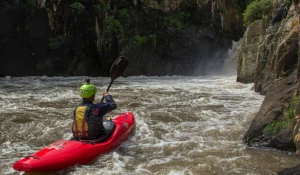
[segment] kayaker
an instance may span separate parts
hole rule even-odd
[[[105,135],[105,129],[103,125],[103,119],[104,115],[113,110],[117,108],[117,106],[111,95],[109,95],[105,89],[102,93],[104,100],[99,102],[95,104],[93,103],[95,99],[95,94],[97,93],[97,89],[95,85],[89,83],[91,82],[87,79],[85,84],[80,87],[80,95],[82,98],[82,103],[77,106],[74,111],[73,118],[74,119],[72,129],[73,135],[75,140],[90,140],[97,139],[104,135]]]

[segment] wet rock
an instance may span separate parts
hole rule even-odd
[[[37,68],[36,69],[39,75],[41,76],[45,75],[50,76],[56,75],[55,74],[53,67],[54,67],[51,61],[50,60],[46,60],[46,61],[38,63],[37,66]]]
[[[300,173],[300,165],[290,168],[287,168],[277,173],[279,175],[299,175]]]
[[[289,2],[287,2],[283,4],[279,10],[278,10],[271,23],[272,25],[276,25],[274,24],[277,23],[281,21],[282,19],[286,18],[287,14],[288,14],[288,10],[289,10],[292,3],[291,1]]]
[[[257,58],[257,53],[259,49],[259,44],[262,40],[262,35],[261,31],[263,30],[262,20],[260,20],[253,22],[247,29],[243,38],[243,43],[239,52],[236,59],[237,59],[237,66],[238,64],[237,71],[237,81],[239,82],[246,83],[250,83],[254,81],[255,75],[254,77],[256,70],[257,66],[256,62]]]
[[[298,94],[299,68],[298,62],[299,44],[298,17],[295,13],[295,8],[289,8],[291,4],[275,3],[273,7],[273,13],[264,16],[263,19],[252,23],[247,30],[256,29],[251,32],[246,32],[243,38],[243,46],[239,53],[238,62],[238,81],[246,83],[253,82],[255,91],[266,96],[259,111],[244,136],[244,140],[248,146],[269,147],[294,152],[300,146],[295,145],[293,136],[298,134],[292,131],[296,128],[290,123],[291,116],[288,120],[285,112],[291,105],[292,97]],[[282,10],[288,11],[280,20],[278,15],[275,22],[272,14]],[[278,129],[274,128],[275,125],[281,126]],[[266,129],[271,129],[272,131],[268,133]],[[279,9],[284,6],[288,8]],[[285,122],[289,123],[287,126]],[[251,38],[251,33],[253,34]]]
[[[284,120],[284,110],[288,107],[284,107],[290,103],[291,98],[297,90],[297,76],[295,70],[289,77],[279,80],[272,82],[272,86],[268,90],[266,94],[263,102],[258,113],[255,117],[252,123],[243,138],[246,143],[250,146],[263,147],[270,147],[282,150],[290,151],[295,152],[295,146],[293,142],[291,142],[292,126],[285,128],[281,130],[277,133],[270,134],[266,134],[264,131],[265,128],[273,122],[278,122]]]

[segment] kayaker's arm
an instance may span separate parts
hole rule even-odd
[[[98,112],[96,116],[101,117],[102,117],[106,114],[117,108],[117,106],[111,95],[110,95],[105,91],[103,91],[103,99],[106,99],[102,101],[101,101],[96,104],[95,103],[95,108],[96,106],[99,110],[99,114]]]
[[[106,101],[106,106],[107,104],[109,108],[108,111],[111,111],[117,108],[117,106],[111,95],[107,95],[104,97]]]
[[[107,112],[106,113],[111,111],[117,108],[117,106],[111,95],[110,96],[106,90],[102,92],[102,94],[105,99],[106,103],[106,106],[108,106]]]

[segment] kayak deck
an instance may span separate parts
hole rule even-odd
[[[92,161],[102,154],[107,153],[117,148],[124,141],[128,138],[133,131],[135,124],[134,117],[132,112],[126,112],[111,120],[115,123],[115,128],[113,133],[103,142],[99,143],[88,142],[86,141],[64,140],[59,140],[49,145],[41,150],[14,163],[13,168],[18,171],[31,172],[49,171],[58,170],[64,169],[73,166],[86,164]]]

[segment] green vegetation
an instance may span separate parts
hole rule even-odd
[[[285,128],[289,127],[293,125],[294,117],[295,117],[294,114],[295,107],[300,97],[295,95],[294,97],[293,95],[289,106],[284,112],[283,115],[284,115],[282,120],[277,122],[272,122],[271,124],[267,125],[263,131],[264,134],[270,135],[274,135],[278,133],[281,130]]]
[[[135,44],[139,46],[145,45],[147,41],[147,37],[142,37],[138,35],[135,35],[133,38],[134,45]]]
[[[97,0],[96,2],[95,0],[95,5],[93,6],[94,8],[95,14],[100,14],[104,13],[108,11],[108,5],[104,2],[101,0]]]
[[[218,7],[218,9],[220,12],[221,13],[225,13],[227,10],[227,8],[223,5],[222,5]]]
[[[86,7],[79,2],[75,2],[71,4],[71,8],[75,9],[76,13],[79,15],[84,13],[86,8]]]
[[[175,27],[180,30],[184,29],[184,26],[182,22],[175,17],[177,16],[167,15],[169,16],[165,16],[163,19],[163,24],[166,26],[171,26]]]
[[[157,41],[156,34],[153,34],[148,37],[152,40],[154,46],[156,47],[157,45]]]
[[[272,122],[271,124],[267,125],[263,131],[264,134],[269,135],[274,135],[276,134],[281,130],[288,127],[288,126],[292,126],[291,125],[288,121],[281,121],[279,122]]]
[[[114,0],[116,8],[119,9],[126,8],[130,6],[131,4],[131,2],[127,0]]]
[[[112,17],[106,17],[103,22],[103,28],[101,38],[101,42],[102,48],[101,46],[102,52],[103,53],[105,53],[111,50],[115,35],[120,34],[123,38],[124,36],[124,31],[122,26],[120,22]]]
[[[36,7],[37,5],[37,0],[27,0],[27,4],[32,5],[30,6]]]
[[[127,9],[120,9],[122,10],[118,10],[117,13],[118,20],[120,20],[120,21],[122,25],[122,26],[127,27],[129,27],[132,22],[130,19],[131,19],[129,14],[129,10]]]
[[[197,0],[186,0],[182,2],[181,7],[181,8],[186,9],[183,11],[186,11],[188,9],[192,9],[197,8]]]
[[[112,17],[108,17],[104,19],[104,30],[103,28],[104,32],[104,35],[107,37],[112,36],[112,35],[117,33],[124,34],[123,28],[119,20],[117,20]]]
[[[284,114],[285,114],[286,117],[290,120],[294,120],[294,116],[295,118],[294,113],[295,107],[300,97],[300,96],[294,95],[294,97],[293,95],[290,103],[290,107],[286,110]]]
[[[188,20],[188,18],[189,20],[191,16],[190,13],[183,11],[184,12],[179,12],[178,14],[178,18],[179,20],[184,22]]]
[[[52,50],[54,50],[56,47],[57,43],[61,41],[62,37],[62,36],[59,35],[53,38],[50,38],[49,41],[48,47]]]
[[[272,6],[275,1],[276,3],[276,0],[255,0],[249,4],[246,9],[244,13],[243,14],[244,26],[247,26],[256,20],[258,20],[262,19],[263,14],[267,12]]]
[[[12,4],[16,5],[19,4],[19,0],[11,0]]]

